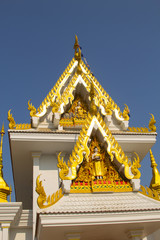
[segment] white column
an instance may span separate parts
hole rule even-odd
[[[142,240],[143,238],[143,230],[132,230],[127,233],[129,239],[134,240]]]
[[[0,235],[1,233],[0,238],[1,236],[0,240],[9,240],[9,233],[10,223],[2,223],[1,226],[1,231]]]
[[[35,190],[36,188],[36,181],[37,177],[39,174],[39,161],[41,154],[40,152],[34,152],[33,154],[32,152],[33,166],[33,240],[34,240],[35,236],[36,219],[37,202],[37,198],[38,196]]]

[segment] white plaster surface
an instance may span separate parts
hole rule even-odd
[[[42,155],[40,159],[40,163],[39,174],[41,174],[40,180],[41,179],[43,183],[43,186],[47,195],[48,195],[52,194],[58,190],[59,186],[58,178],[59,178],[58,174],[59,170],[57,166],[58,162],[57,159],[57,155]]]
[[[10,229],[10,239],[8,240],[31,240],[32,238],[32,229],[30,228],[22,228],[18,229],[20,228],[16,229],[18,228],[12,228],[14,229]]]

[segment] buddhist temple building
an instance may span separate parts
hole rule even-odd
[[[12,190],[7,184],[3,175],[3,153],[2,149],[4,133],[4,125],[1,131],[0,160],[0,240],[100,240],[160,240],[160,175],[156,161],[151,150],[156,141],[157,136],[154,115],[151,115],[148,127],[141,128],[129,126],[130,111],[127,105],[121,110],[111,97],[101,85],[92,73],[83,58],[76,35],[74,47],[74,57],[40,106],[36,109],[31,101],[28,101],[28,108],[31,120],[29,123],[17,124],[18,119],[14,117],[11,110],[8,111],[9,130],[8,130],[15,189],[16,202],[9,202],[9,196]],[[152,177],[150,186],[146,187],[141,185],[141,162],[149,151],[150,153]]]

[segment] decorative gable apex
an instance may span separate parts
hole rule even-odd
[[[129,110],[127,105],[122,113],[117,105],[102,87],[83,61],[81,55],[81,51],[79,46],[77,37],[74,45],[75,51],[75,56],[69,64],[66,69],[57,82],[53,88],[49,93],[40,106],[37,110],[29,101],[28,104],[28,108],[30,111],[30,115],[32,119],[32,127],[40,127],[43,120],[47,114],[52,111],[53,118],[53,128],[57,128],[59,124],[59,120],[67,107],[68,104],[73,102],[75,95],[79,92],[85,101],[89,102],[89,95],[90,87],[91,83],[93,83],[95,91],[94,101],[97,107],[99,112],[107,119],[111,120],[111,116],[116,120],[117,130],[126,130],[128,126],[129,114]]]

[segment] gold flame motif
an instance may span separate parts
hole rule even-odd
[[[62,188],[60,188],[57,192],[52,194],[52,196],[48,196],[47,198],[43,185],[42,186],[42,181],[38,180],[40,179],[40,174],[37,178],[36,183],[36,191],[38,194],[39,195],[37,199],[37,203],[39,207],[39,208],[43,209],[49,207],[53,205],[63,197]]]

